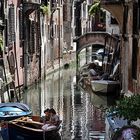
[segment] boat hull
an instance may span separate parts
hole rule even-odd
[[[128,125],[128,121],[126,120],[122,117],[123,118],[118,117],[116,113],[109,113],[108,115],[107,113],[106,120],[106,133],[107,131],[106,135],[106,139],[117,140],[125,140],[127,139],[132,140],[136,139],[134,137],[134,134],[135,136],[137,132],[140,131],[140,130],[137,126],[133,125]]]
[[[42,127],[43,125],[42,123],[33,121],[28,121],[20,120],[20,117],[19,119],[11,121],[8,124],[8,128],[9,140],[33,140],[31,139],[36,140],[61,140],[61,138],[58,129],[53,130],[49,131],[43,131]]]
[[[92,80],[91,83],[92,90],[96,93],[107,93],[114,92],[119,86],[119,82],[118,81],[104,80]]]

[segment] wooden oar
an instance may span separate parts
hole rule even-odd
[[[10,122],[15,122],[19,123],[17,122],[28,123],[33,124],[42,125],[43,127],[43,123],[38,122],[34,121],[30,121],[29,119],[29,121],[21,120],[14,120]]]

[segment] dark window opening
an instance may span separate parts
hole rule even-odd
[[[138,40],[135,38],[133,38],[133,43],[132,56],[132,78],[136,80],[137,78],[137,59],[138,45]]]
[[[23,56],[20,56],[20,67],[23,68]]]
[[[22,9],[20,9],[19,14],[19,34],[20,40],[23,40],[23,30],[24,32],[23,25],[23,13]]]
[[[111,24],[118,24],[117,20],[112,16],[111,17]]]
[[[42,4],[46,6],[48,5],[48,1],[50,0],[42,0],[41,3]]]
[[[138,20],[139,16],[138,18],[139,14],[138,11],[139,13],[138,9],[138,5],[136,4],[135,4],[133,6],[133,34],[138,34],[138,30],[139,26]]]
[[[100,15],[100,22],[105,23],[106,21],[106,12],[105,12],[101,10]]]
[[[3,20],[4,18],[4,8],[3,1],[0,1],[0,19]]]

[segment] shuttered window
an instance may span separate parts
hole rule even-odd
[[[29,32],[30,35],[29,42],[28,52],[31,54],[33,54],[35,51],[35,42],[34,44],[35,40],[35,22],[34,21],[30,21],[30,25]]]
[[[0,1],[0,20],[4,19],[4,10],[3,1]]]
[[[13,41],[15,41],[15,17],[14,8],[14,4],[10,4],[9,11],[9,18],[8,18],[9,20],[8,25],[9,23],[9,28],[8,31],[9,29],[8,34],[8,38],[9,44]]]
[[[20,40],[23,40],[23,14],[22,7],[19,11],[19,34]]]
[[[132,76],[136,81],[137,79],[137,63],[138,49],[138,40],[136,35],[138,35],[138,14],[139,16],[138,11],[138,5],[136,4],[134,4],[133,9],[133,26],[134,24],[133,29],[133,41],[132,56]]]

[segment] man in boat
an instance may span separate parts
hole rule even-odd
[[[50,117],[51,115],[50,120],[50,124],[53,125],[58,126],[59,125],[59,121],[60,121],[59,117],[56,113],[56,112],[52,107],[50,110]]]
[[[49,123],[50,117],[50,109],[48,108],[44,110],[44,114],[46,115],[41,118],[41,123],[42,121],[45,125],[48,121]]]
[[[57,115],[55,110],[52,108],[49,110],[50,114],[50,119],[46,124],[42,126],[42,129],[46,131],[56,130],[59,126],[61,122],[58,115]]]

